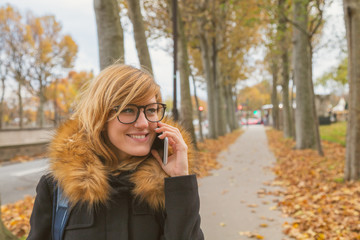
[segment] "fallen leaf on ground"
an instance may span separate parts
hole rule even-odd
[[[259,206],[256,204],[249,204],[246,206],[253,208],[255,208]]]
[[[274,130],[268,130],[267,134],[269,145],[277,159],[276,165],[273,169],[276,175],[275,185],[280,186],[285,190],[276,193],[283,198],[278,202],[278,206],[284,214],[288,215],[294,219],[293,223],[283,224],[284,233],[295,239],[355,239],[360,239],[360,182],[356,181],[344,182],[342,179],[344,175],[345,152],[346,148],[339,144],[322,141],[324,156],[319,156],[316,151],[310,149],[302,150],[294,150],[295,142],[290,139],[284,139],[282,132]]]

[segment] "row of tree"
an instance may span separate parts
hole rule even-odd
[[[171,38],[175,30],[177,38],[177,68],[179,68],[181,101],[180,106],[180,121],[195,137],[193,123],[193,110],[190,91],[190,76],[204,83],[207,91],[207,108],[209,124],[209,137],[214,138],[226,134],[228,130],[232,131],[238,127],[238,122],[235,116],[235,112],[237,104],[236,95],[236,85],[239,80],[245,79],[251,70],[248,63],[249,53],[261,41],[262,11],[258,1],[229,1],[223,0],[207,1],[192,1],[188,0],[180,1],[161,0],[151,1],[128,0],[124,1],[108,0],[94,0],[99,43],[100,65],[102,69],[116,59],[122,58],[124,53],[123,28],[120,21],[119,12],[129,17],[132,23],[138,56],[141,64],[151,71],[152,69],[147,40],[155,43],[158,38]],[[173,26],[175,14],[177,21],[175,29]]]
[[[278,84],[282,86],[283,114],[283,131],[285,137],[292,137],[296,139],[296,149],[311,148],[317,149],[319,154],[323,154],[320,140],[318,118],[316,113],[312,67],[313,52],[319,41],[324,23],[323,15],[325,7],[333,1],[319,0],[270,0],[272,7],[268,9],[270,26],[268,30],[268,49],[267,62],[272,75],[273,89],[272,96],[274,127],[279,129],[279,121],[278,98],[276,89]],[[359,44],[360,2],[355,0],[343,0],[348,47],[348,59],[341,62],[337,71],[333,74],[326,74],[319,82],[326,80],[332,77],[334,81],[340,82],[344,79],[343,74],[347,64],[349,89],[349,118],[347,132],[345,179],[360,179],[360,110],[360,97],[359,93],[360,85],[359,63],[360,57]],[[296,110],[292,109],[292,102],[289,97],[289,84],[291,74],[296,90]]]
[[[141,32],[138,37],[134,34],[139,57],[147,56],[142,49],[146,48],[146,33],[150,38],[155,31],[155,36],[169,37],[171,30],[171,19],[176,10],[177,22],[176,31],[179,45],[177,52],[181,86],[181,113],[183,124],[192,131],[192,110],[190,97],[189,80],[190,72],[205,79],[208,103],[208,113],[210,137],[215,138],[225,134],[227,129],[234,130],[237,126],[235,111],[237,103],[236,91],[236,85],[239,80],[245,79],[250,71],[248,63],[249,50],[257,46],[262,40],[263,32],[267,33],[268,53],[267,62],[273,77],[273,106],[278,106],[276,91],[279,76],[281,80],[283,106],[284,132],[285,137],[295,137],[297,149],[313,148],[323,155],[320,138],[318,118],[316,113],[312,62],[314,50],[319,44],[324,23],[324,9],[333,3],[329,0],[284,0],[228,1],[224,0],[212,1],[182,1],[177,8],[173,5],[176,1],[163,0],[151,1],[143,0],[144,17],[141,13],[140,1],[132,1],[120,2],[120,7],[126,7],[134,28],[134,32]],[[360,179],[359,149],[360,139],[359,86],[358,61],[360,56],[356,42],[359,37],[358,27],[359,19],[358,13],[360,3],[355,0],[343,0],[348,46],[348,76],[350,92],[349,97],[349,123],[347,137],[347,151],[345,173],[345,179]],[[289,93],[289,84],[291,77],[296,89],[295,99],[296,108],[294,113]],[[275,126],[278,126],[278,110],[274,109]],[[142,63],[151,70],[150,59]]]
[[[44,124],[44,108],[49,96],[49,86],[64,75],[64,70],[72,68],[77,54],[78,47],[71,37],[61,33],[62,28],[60,23],[56,20],[54,16],[44,16],[38,17],[29,12],[23,17],[20,12],[10,5],[7,5],[0,8],[0,78],[1,82],[0,111],[0,128],[3,124],[3,114],[7,106],[5,96],[6,92],[9,91],[6,87],[15,80],[17,87],[16,93],[19,124],[20,129],[24,126],[24,98],[28,94],[35,96],[38,100],[37,115],[37,122],[41,128]]]
[[[148,40],[156,44],[158,38],[171,38],[173,32],[172,17],[177,16],[176,34],[178,38],[177,59],[180,78],[181,98],[180,119],[182,123],[192,134],[195,141],[193,122],[193,110],[190,91],[190,76],[206,86],[208,103],[209,137],[215,138],[237,128],[237,122],[235,111],[238,104],[237,83],[247,78],[253,69],[249,64],[250,54],[257,46],[265,41],[269,51],[265,60],[272,75],[273,89],[272,97],[274,126],[278,128],[278,105],[277,86],[281,85],[282,89],[284,133],[285,137],[296,137],[296,148],[316,148],[322,155],[314,97],[314,89],[312,77],[312,54],[319,41],[324,23],[323,10],[332,2],[324,0],[261,0],[239,1],[222,0],[180,1],[175,8],[175,1],[165,0],[152,1],[148,0],[94,0],[94,5],[98,34],[100,65],[101,69],[118,59],[124,58],[124,36],[121,18],[128,17],[132,23],[140,63],[152,73],[152,66],[148,46]],[[73,65],[77,50],[77,46],[69,35],[61,35],[61,26],[53,16],[36,17],[29,13],[25,19],[9,5],[0,10],[0,30],[4,33],[0,37],[1,44],[6,47],[0,48],[0,75],[3,88],[9,76],[17,81],[18,87],[19,116],[22,121],[22,92],[24,87],[39,98],[38,117],[40,127],[43,121],[43,104],[52,96],[45,91],[57,93],[60,72]],[[356,95],[356,67],[350,67],[357,60],[358,54],[354,45],[356,41],[356,16],[357,1],[344,1],[345,15],[347,26],[349,52],[350,114],[349,129],[354,129],[358,123],[355,119],[357,101],[353,99]],[[290,78],[296,87],[296,109],[293,111],[289,91]],[[360,137],[352,132],[347,135],[352,142]],[[358,156],[355,149],[348,157]],[[3,104],[5,88],[1,100]],[[57,99],[56,93],[52,98]],[[349,141],[348,148],[352,146]]]

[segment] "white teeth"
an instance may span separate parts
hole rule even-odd
[[[133,138],[140,139],[144,139],[145,137],[145,135],[129,135]]]

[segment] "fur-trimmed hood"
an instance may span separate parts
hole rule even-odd
[[[112,169],[104,165],[100,158],[90,147],[84,135],[80,130],[79,123],[77,120],[68,120],[56,132],[49,148],[50,166],[51,175],[61,188],[71,204],[84,203],[90,206],[100,204],[106,204],[110,199],[110,195],[114,191],[110,185],[109,178],[112,173]],[[151,154],[137,166],[130,175],[130,181],[134,186],[131,193],[137,198],[148,203],[153,210],[164,209],[165,205],[164,182],[164,178],[168,177],[154,157]],[[188,147],[189,172],[192,172],[191,167],[194,160],[194,152],[191,140],[190,134],[184,130],[181,126],[168,119],[163,122],[179,128]],[[172,151],[170,145],[169,147],[169,155]]]

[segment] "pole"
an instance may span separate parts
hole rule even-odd
[[[175,121],[178,121],[177,99],[177,54],[177,0],[173,0],[172,2],[173,12],[173,40],[174,48],[173,52],[174,56],[174,62],[173,81],[173,90],[174,88],[173,97],[173,117]]]

